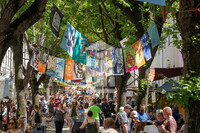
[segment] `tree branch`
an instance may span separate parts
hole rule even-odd
[[[27,0],[10,0],[4,9],[0,20],[0,25],[5,25],[1,27],[0,32],[4,31],[4,30],[8,29],[10,23],[12,19],[18,10],[24,5]]]
[[[17,19],[13,22],[11,23],[11,27],[17,30],[14,32],[14,36],[16,36],[23,33],[32,25],[36,22],[41,18],[43,17],[46,5],[46,4],[48,0],[35,0],[33,4]]]
[[[46,74],[42,74],[42,75],[37,83],[38,86],[41,84],[46,77]]]

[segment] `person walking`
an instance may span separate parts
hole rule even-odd
[[[40,125],[40,121],[41,122],[39,109],[38,105],[34,105],[34,109],[33,109],[29,118],[28,117],[28,122],[31,118],[31,125],[34,129],[34,131],[38,131],[37,130]]]

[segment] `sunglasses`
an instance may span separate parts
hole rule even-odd
[[[14,125],[16,123],[12,122],[9,122],[9,125]]]

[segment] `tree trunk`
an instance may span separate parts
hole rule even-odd
[[[21,117],[22,116],[27,118],[26,104],[25,91],[23,84],[23,53],[22,46],[23,48],[22,41],[22,36],[23,38],[22,34],[16,41],[15,43],[13,52],[14,56],[13,55],[14,59],[15,69],[15,86],[17,94],[17,107],[18,105],[17,112],[17,118]]]
[[[33,105],[38,105],[39,107],[39,99],[38,95],[39,85],[37,83],[37,77],[36,79],[37,72],[35,69],[32,74],[32,76],[30,80],[30,83],[32,95],[32,101]]]

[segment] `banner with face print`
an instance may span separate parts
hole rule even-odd
[[[55,78],[56,79],[59,81],[64,82],[64,73],[65,63],[65,59],[61,58],[56,58],[56,65]]]
[[[84,75],[83,70],[83,64],[79,62],[75,61],[74,62],[74,79],[82,79]]]
[[[38,71],[42,72],[44,75],[46,71],[47,61],[48,55],[47,54],[42,52],[41,50],[39,53],[39,58]]]
[[[68,22],[67,21],[67,25],[65,30],[63,36],[61,44],[61,48],[68,52],[68,53],[72,58],[73,52],[73,51],[76,41],[78,35],[78,31]]]
[[[132,71],[136,70],[137,68],[135,58],[135,53],[131,46],[130,46],[123,48],[124,55],[124,59],[125,65],[126,73]]]
[[[73,80],[74,70],[74,61],[71,59],[65,59],[65,80]]]
[[[64,16],[54,4],[51,10],[50,17],[50,28],[53,34],[57,37],[59,37],[60,27],[60,26],[62,19]]]
[[[144,57],[142,50],[141,44],[139,39],[137,42],[135,42],[132,46],[133,51],[134,49],[136,63],[137,67],[138,68],[139,68],[146,63]]]
[[[52,56],[49,55],[48,58],[48,63],[46,73],[49,77],[50,76],[54,77],[55,76],[56,64],[56,57]]]
[[[86,65],[88,52],[89,41],[88,40],[85,36],[80,33],[78,33],[78,35],[74,50],[73,49],[73,54],[72,59],[81,63],[85,65]]]
[[[32,56],[31,61],[31,66],[36,70],[38,70],[39,58],[39,50],[35,48],[34,47]]]
[[[112,64],[113,70],[112,74],[115,75],[124,75],[124,70],[123,59],[123,55],[122,48],[113,48],[112,53]]]

